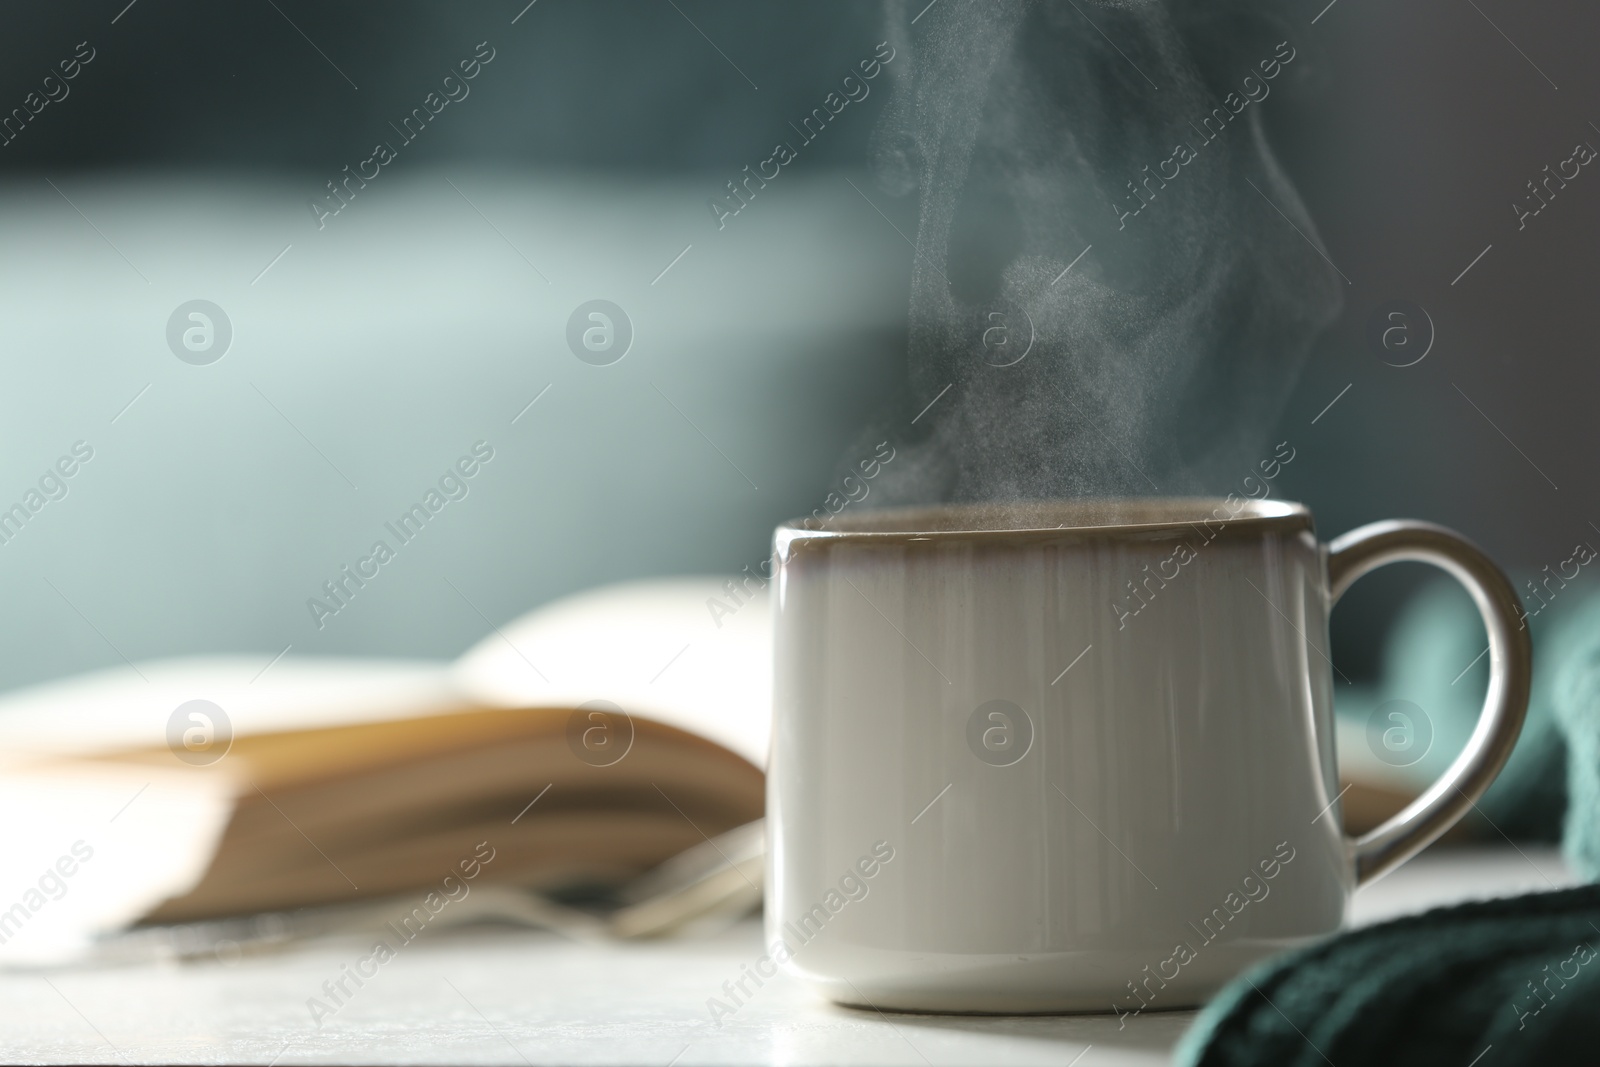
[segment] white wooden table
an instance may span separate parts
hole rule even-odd
[[[711,940],[595,947],[535,932],[482,928],[422,936],[357,989],[338,1011],[315,1025],[306,1002],[368,950],[363,942],[326,940],[274,955],[224,962],[0,974],[0,1061],[58,1063],[363,1063],[630,1064],[685,1067],[692,1064],[1044,1064],[1083,1067],[1167,1063],[1172,1047],[1194,1016],[1189,1012],[1149,1013],[1120,1026],[1108,1016],[1006,1018],[884,1015],[832,1007],[780,976],[717,1027],[705,1002],[760,954],[759,929],[752,921]],[[1362,924],[1456,900],[1565,886],[1572,880],[1553,849],[1508,848],[1427,854],[1358,895],[1354,920]]]

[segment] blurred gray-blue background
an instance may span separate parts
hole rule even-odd
[[[658,574],[734,571],[764,556],[773,524],[821,505],[844,449],[901,382],[916,200],[879,190],[867,167],[872,128],[890,86],[880,77],[720,230],[706,200],[762,159],[884,38],[876,2],[518,1],[472,4],[97,2],[0,10],[0,115],[13,115],[0,156],[0,510],[19,503],[79,440],[94,454],[0,546],[0,687],[153,656],[212,651],[454,655],[499,623],[554,597],[607,581]],[[1343,318],[1320,342],[1274,433],[1297,449],[1275,492],[1311,503],[1326,535],[1382,516],[1418,516],[1457,526],[1511,566],[1535,572],[1596,532],[1591,316],[1600,180],[1584,171],[1520,230],[1511,203],[1580,141],[1600,142],[1586,109],[1600,86],[1584,52],[1600,17],[1571,5],[1312,3],[1283,15],[1304,61],[1263,106],[1274,144],[1348,284]],[[495,456],[321,629],[305,604],[358,559],[479,440]],[[495,58],[321,230],[306,203],[364,159],[484,41]],[[1337,616],[1336,655],[1352,675],[1375,668],[1383,620],[1414,579],[1401,574],[1363,582]],[[594,298],[620,305],[635,331],[627,356],[606,367],[580,361],[567,344],[568,318]],[[167,319],[194,298],[218,304],[234,333],[221,360],[193,366],[168,348]],[[1366,339],[1372,315],[1396,298],[1424,307],[1436,334],[1426,360],[1407,367]],[[61,90],[45,85],[83,41],[94,55]]]

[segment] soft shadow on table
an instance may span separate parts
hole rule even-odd
[[[1003,1016],[906,1013],[830,1004],[825,1009],[838,1016],[859,1019],[882,1019],[896,1028],[913,1034],[919,1030],[955,1031],[990,1036],[1030,1039],[1057,1044],[1064,1042],[1164,1054],[1170,1051],[1197,1014],[1194,1010],[1153,1011],[1120,1019],[1115,1013],[1095,1014]]]

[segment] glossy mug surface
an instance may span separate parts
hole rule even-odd
[[[1300,505],[1230,500],[1141,500],[885,511],[778,528],[774,734],[769,779],[768,950],[776,961],[836,1001],[885,1009],[967,1012],[1143,1011],[1196,1005],[1254,961],[1338,930],[1356,884],[1402,861],[1448,828],[1493,779],[1515,739],[1526,703],[1529,653],[1509,582],[1474,548],[1446,530],[1422,523],[1376,523],[1324,547]],[[1400,558],[1435,562],[1468,584],[1490,629],[1492,687],[1475,737],[1445,777],[1406,811],[1358,842],[1345,838],[1340,821],[1326,621],[1337,594],[1365,570]]]

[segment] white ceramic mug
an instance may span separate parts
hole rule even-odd
[[[1476,547],[1433,524],[1383,521],[1322,545],[1303,506],[1233,499],[1110,501],[885,511],[790,523],[777,529],[775,712],[769,782],[768,944],[774,959],[836,1001],[885,1009],[963,1012],[1143,1011],[1196,1005],[1255,960],[1340,929],[1351,891],[1425,847],[1464,814],[1501,768],[1522,726],[1532,658],[1510,582]],[[1490,637],[1491,686],[1476,732],[1444,777],[1386,824],[1354,841],[1342,833],[1326,620],[1336,599],[1360,574],[1397,559],[1430,562],[1458,577],[1475,599]]]

